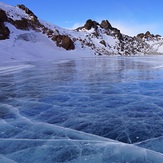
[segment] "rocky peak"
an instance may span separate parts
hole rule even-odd
[[[0,9],[0,40],[4,40],[9,38],[10,32],[10,30],[6,27],[4,22],[6,22],[10,23],[16,27],[17,29],[24,30],[29,30],[31,29],[36,31],[37,32],[41,32],[44,34],[45,34],[54,41],[55,41],[57,46],[61,47],[67,50],[71,50],[75,49],[74,43],[69,35],[60,34],[59,31],[57,33],[51,29],[50,29],[46,27],[42,24],[41,24],[37,18],[37,17],[33,12],[23,5],[21,4],[22,5],[17,5],[17,7],[24,11],[26,11],[24,12],[30,16],[24,17],[22,15],[21,19],[11,19],[15,16],[8,17],[7,12],[3,11],[5,10]],[[16,14],[19,15],[15,11],[15,13],[12,11],[16,16]]]
[[[37,20],[37,16],[29,9],[24,5],[22,3],[21,5],[17,5],[17,7],[18,7],[26,12],[28,15],[33,17],[33,19]]]
[[[122,35],[119,29],[112,27],[112,26],[108,20],[102,20],[101,25],[100,23],[100,27],[106,30],[111,30],[113,34],[113,35],[117,36],[117,37],[121,42],[122,38]]]
[[[85,24],[84,27],[85,29],[90,30],[92,28],[93,28],[97,29],[99,24],[100,23],[95,22],[97,21],[93,21],[90,19],[88,19]]]
[[[33,12],[23,5],[18,5],[16,6],[20,8],[20,9],[25,11],[29,16],[30,17],[24,17],[20,15],[18,14],[20,13],[15,13],[15,15],[17,15],[21,17],[21,19],[14,19],[13,20],[14,16],[8,16],[8,13],[1,9],[0,10],[0,16],[1,34],[2,32],[2,28],[4,31],[4,22],[8,22],[15,26],[17,29],[26,30],[32,29],[37,31],[37,29],[38,31],[41,25],[37,18],[37,16],[35,16]]]
[[[102,20],[101,25],[100,23],[101,28],[103,28],[107,30],[110,29],[112,29],[112,27],[108,20]]]
[[[97,22],[90,19],[88,19],[84,25],[85,26],[80,27],[76,29],[78,31],[82,29],[91,30],[89,29],[94,28],[96,31],[99,25],[99,23],[97,23]]]
[[[156,37],[148,31],[145,33],[145,38],[154,37]]]
[[[38,19],[37,18],[37,17],[32,11],[22,4],[21,5],[17,5],[17,7],[18,7],[23,10],[24,10],[26,14],[28,14],[30,18],[29,20],[22,18],[22,20],[18,20],[11,24],[14,24],[18,29],[22,29],[27,30],[30,28],[35,29],[33,30],[37,30],[41,25]]]
[[[157,51],[158,48],[154,49],[148,41],[154,41],[155,45],[159,39],[158,47],[163,44],[163,40],[160,35],[154,35],[149,32],[143,33],[138,34],[137,37],[132,37],[122,34],[120,30],[112,26],[108,20],[102,20],[100,24],[98,22],[88,19],[85,24],[81,27],[72,32],[68,30],[64,29],[60,30],[60,28],[51,26],[45,23],[41,23],[37,17],[33,12],[23,5],[18,5],[14,11],[14,7],[10,10],[4,8],[0,10],[0,40],[8,39],[10,34],[10,26],[7,27],[7,22],[13,25],[18,29],[23,30],[29,30],[31,29],[37,32],[43,33],[43,34],[48,36],[48,38],[54,41],[56,45],[65,49],[66,50],[72,50],[77,47],[81,47],[83,49],[88,48],[94,51],[95,54],[115,54],[126,55],[142,53],[149,53]],[[20,35],[18,39],[28,40],[27,35]],[[80,35],[76,32],[81,32]],[[92,31],[86,31],[90,29]],[[162,41],[160,44],[160,39]]]
[[[148,31],[145,33],[141,33],[137,35],[137,38],[149,40],[150,39],[159,39],[161,36],[157,34],[156,35],[152,34]]]

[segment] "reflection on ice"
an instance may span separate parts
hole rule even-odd
[[[41,63],[34,62],[3,68],[0,69],[0,125],[0,160],[11,162],[40,162],[65,162],[69,163],[92,162],[97,163],[113,162],[122,163],[131,162],[140,163],[150,162],[155,163],[163,162],[162,155],[163,151],[159,144],[162,144],[163,123],[162,119],[163,115],[163,103],[162,99],[163,93],[162,83],[163,69],[160,67],[163,57],[159,56],[155,57],[122,57],[96,58],[76,60],[68,60],[56,63]],[[134,145],[124,144],[129,143]],[[117,141],[125,142],[121,143]]]

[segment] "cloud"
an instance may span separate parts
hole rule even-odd
[[[114,27],[118,28],[121,32],[122,33],[132,36],[135,36],[140,33],[144,33],[148,31],[149,31],[154,34],[158,33],[158,25],[156,24],[142,24],[132,23],[128,24],[130,23],[125,23],[117,21],[112,21],[111,23],[113,27]]]
[[[75,29],[84,25],[84,23],[75,23],[71,28],[71,29]]]
[[[77,28],[82,26],[86,23],[79,22],[77,23],[72,24],[74,23],[66,23],[68,24],[64,23],[67,25],[64,25],[64,28],[69,29],[77,29]]]
[[[126,22],[118,21],[112,20],[114,21],[110,21],[111,25],[116,28],[118,28],[121,32],[121,33],[131,36],[135,36],[140,33],[144,33],[148,31],[149,31],[153,34],[162,34],[162,30],[160,30],[160,26],[158,24],[154,23],[148,24],[150,23],[145,24],[142,24],[134,22]],[[75,29],[84,25],[86,23],[84,22],[79,22],[75,23],[69,26],[68,29]],[[103,19],[97,19],[94,21],[98,21],[97,22],[101,23],[102,20],[105,20]]]

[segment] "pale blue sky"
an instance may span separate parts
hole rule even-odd
[[[84,0],[80,1],[74,0],[43,0],[2,0],[0,1],[12,5],[23,4],[33,11],[39,18],[51,23],[65,28],[69,28],[76,27],[79,25],[83,25],[87,19],[95,20],[100,22],[101,20],[105,19],[109,20],[112,25],[120,29],[123,33],[131,35],[135,35],[142,32],[146,32],[148,29],[151,33],[156,34],[160,34],[163,36],[163,0]]]

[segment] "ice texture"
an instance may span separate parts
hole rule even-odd
[[[163,136],[160,137],[151,139],[147,140],[146,140],[142,142],[135,143],[135,145],[146,148],[152,150],[162,153],[163,153]]]
[[[128,162],[135,163],[162,163],[163,159],[163,155],[159,153],[155,152],[132,145],[123,144],[123,143],[96,141],[97,140],[87,141],[63,140],[62,139],[58,140],[41,140],[37,139],[29,140],[23,139],[25,140],[15,140],[1,140],[1,148],[3,148],[2,152],[5,156],[18,162],[28,163],[31,162],[44,163],[42,162],[55,163],[63,162],[70,163],[85,163],[83,162],[90,163],[111,163],[109,162],[124,163]]]
[[[163,132],[163,103],[162,99],[163,93],[163,89],[162,85],[163,81],[163,68],[162,64],[163,56],[149,56],[147,57],[102,57],[74,59],[60,61],[38,62],[24,62],[19,63],[5,64],[0,67],[0,150],[0,160],[11,162],[26,163],[32,162],[34,163],[49,162],[82,163],[86,162],[89,163],[114,163],[125,163],[129,162],[134,163],[163,163],[163,157],[162,140]]]

